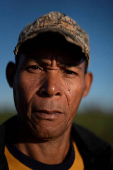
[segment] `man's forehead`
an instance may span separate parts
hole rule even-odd
[[[32,61],[34,60],[35,61],[41,62],[39,61],[44,61],[46,62],[48,60],[55,60],[59,63],[61,64],[65,64],[67,66],[73,66],[71,65],[75,66],[74,65],[82,60],[83,62],[83,58],[80,56],[79,56],[75,53],[70,53],[65,50],[61,51],[63,50],[56,48],[57,49],[53,49],[49,48],[50,49],[38,49],[30,53],[27,53],[24,55],[26,62],[27,60]],[[23,58],[23,55],[22,56]]]

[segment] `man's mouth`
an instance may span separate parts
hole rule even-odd
[[[50,110],[52,111],[48,110],[34,110],[33,109],[32,114],[35,114],[33,115],[37,117],[36,118],[44,120],[54,120],[58,118],[59,118],[59,116],[63,113],[57,110]]]

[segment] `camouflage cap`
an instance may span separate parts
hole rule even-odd
[[[40,17],[35,21],[27,25],[22,31],[19,36],[18,42],[16,48],[15,46],[14,54],[17,55],[19,50],[19,48],[23,43],[29,39],[31,39],[37,36],[38,34],[49,31],[50,32],[57,32],[63,35],[67,41],[76,45],[80,47],[81,47],[81,51],[85,54],[89,64],[90,57],[89,42],[89,38],[87,33],[71,18],[62,13],[58,12],[51,12],[49,13],[44,15]]]

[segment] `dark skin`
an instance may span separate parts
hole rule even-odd
[[[75,116],[80,103],[81,99],[87,95],[90,89],[93,77],[91,72],[87,72],[85,75],[85,61],[82,59],[78,60],[74,57],[59,49],[39,49],[27,54],[20,54],[19,62],[18,67],[13,63],[9,63],[7,67],[7,77],[9,84],[13,89],[14,93],[14,98],[17,111],[20,120],[19,129],[18,141],[15,145],[19,150],[28,156],[41,162],[48,164],[58,164],[64,161],[68,153],[70,145],[70,133],[73,120]]]

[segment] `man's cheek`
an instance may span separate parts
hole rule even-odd
[[[73,89],[72,93],[70,89],[70,91],[69,100],[68,98],[69,104],[69,106],[72,113],[74,114],[74,112],[76,112],[80,103],[81,99],[82,99],[83,89],[84,88],[75,89],[77,88]]]

